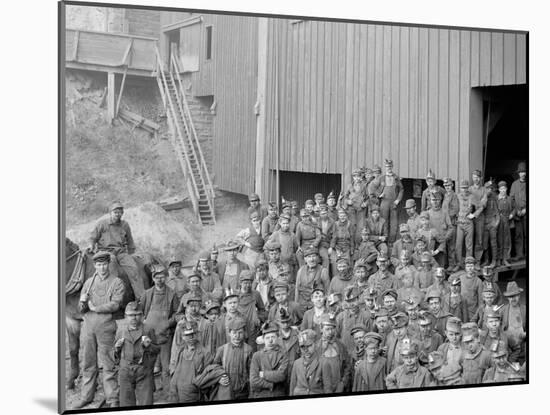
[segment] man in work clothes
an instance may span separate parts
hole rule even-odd
[[[438,194],[442,197],[445,192],[443,188],[436,184],[436,178],[434,173],[430,168],[426,177],[427,188],[423,191],[422,195],[421,204],[421,211],[429,210],[431,207],[431,196],[434,194]]]
[[[169,370],[170,358],[173,336],[173,332],[176,325],[176,314],[179,304],[176,293],[166,285],[166,270],[161,266],[155,266],[152,273],[154,286],[146,291],[139,300],[139,304],[143,311],[144,321],[144,327],[146,331],[153,331],[155,336],[156,342],[160,349],[160,359],[162,370],[162,384],[165,391],[169,390]]]
[[[510,197],[512,200],[512,205],[515,210],[514,222],[515,224],[515,239],[514,237],[516,255],[514,259],[519,261],[524,258],[526,252],[527,230],[527,201],[526,190],[527,186],[526,179],[526,165],[523,161],[518,164],[517,172],[520,177],[511,184]]]
[[[299,248],[296,253],[296,257],[301,268],[304,264],[304,251],[311,246],[318,249],[321,239],[321,232],[317,226],[311,221],[311,217],[307,210],[303,209],[300,211],[301,221],[297,224],[296,231],[296,238],[299,244]]]
[[[125,308],[126,324],[122,324],[116,332],[114,348],[115,359],[119,361],[119,371],[118,376],[120,388],[120,406],[153,405],[154,378],[153,374],[155,361],[160,349],[155,341],[155,336],[152,330],[144,328],[142,321],[142,312],[137,302],[129,302]]]
[[[224,292],[229,288],[237,290],[239,286],[239,277],[242,270],[247,270],[249,269],[248,265],[237,258],[238,251],[241,246],[237,241],[229,240],[223,249],[227,256],[227,260],[219,263],[218,270]]]
[[[371,213],[369,217],[366,222],[366,227],[369,232],[369,239],[374,243],[377,250],[381,253],[388,254],[388,247],[387,243],[388,239],[388,226],[386,220],[380,216],[381,214],[379,206],[373,206],[371,209]]]
[[[442,209],[449,216],[451,223],[450,235],[447,241],[446,263],[448,267],[447,270],[450,271],[456,267],[456,242],[457,224],[458,214],[460,206],[457,194],[453,191],[453,180],[447,177],[443,179],[443,183],[445,191],[442,204]]]
[[[449,245],[455,242],[452,239],[453,225],[450,217],[446,211],[442,209],[442,200],[441,202],[442,194],[439,192],[435,192],[430,195],[430,203],[431,207],[428,212],[430,227],[436,229],[436,238],[439,243],[437,250],[437,253],[432,252],[432,254],[441,267],[445,265],[445,259],[447,256],[446,252]]]
[[[388,225],[388,241],[391,243],[395,241],[397,233],[398,220],[397,207],[401,201],[404,191],[404,189],[400,179],[393,171],[393,160],[385,160],[385,164],[386,174],[379,176],[376,180],[376,194],[380,201],[380,215],[385,220]]]
[[[307,249],[304,253],[306,264],[299,269],[296,280],[295,297],[295,301],[300,304],[304,312],[312,307],[311,296],[316,285],[322,286],[323,292],[328,293],[330,282],[328,270],[320,265],[318,259],[318,251],[313,247]]]
[[[337,267],[336,263],[339,258],[346,258],[350,263],[351,261],[355,250],[356,234],[355,226],[348,220],[347,212],[343,209],[338,210],[338,221],[333,225],[332,236],[328,253],[330,259],[332,270],[332,275],[333,277],[337,275]]]
[[[319,246],[319,254],[321,258],[323,267],[328,269],[330,264],[330,260],[328,252],[331,243],[334,227],[335,221],[329,217],[328,208],[326,204],[322,203],[319,208],[319,214],[318,225],[320,229],[321,233],[321,240]]]
[[[248,216],[249,217],[251,217],[252,213],[256,212],[259,216],[260,222],[266,217],[268,216],[268,211],[266,207],[262,206],[261,205],[259,196],[255,193],[253,193],[249,195],[249,201],[250,205],[247,210]]]
[[[500,218],[497,230],[497,247],[498,251],[497,266],[503,265],[506,266],[510,266],[509,260],[511,256],[511,237],[510,224],[515,215],[515,210],[512,205],[512,201],[511,197],[507,195],[507,183],[501,180],[498,184],[499,193],[497,199],[497,203],[499,215]]]
[[[416,210],[416,203],[414,199],[408,199],[405,203],[405,209],[408,216],[407,224],[409,228],[410,235],[415,235],[417,231],[421,225],[420,221],[420,217]]]
[[[473,184],[468,189],[472,197],[472,202],[476,209],[473,220],[474,224],[474,257],[476,258],[478,270],[483,253],[483,238],[485,226],[485,210],[487,203],[487,191],[483,184],[481,171],[476,169],[472,173],[472,180]]]
[[[72,408],[79,409],[92,402],[95,394],[99,367],[103,369],[103,388],[107,404],[111,407],[117,407],[119,403],[119,388],[116,377],[114,358],[114,348],[116,328],[116,324],[112,314],[120,309],[124,294],[124,285],[121,279],[113,275],[109,271],[110,253],[106,251],[99,251],[93,257],[94,265],[96,270],[92,278],[86,280],[82,288],[79,304],[79,310],[83,315],[83,322],[81,334],[83,352],[81,398]]]
[[[269,202],[268,207],[268,215],[262,220],[261,225],[261,235],[266,242],[272,234],[276,229],[279,223],[278,218],[277,206],[275,202]]]
[[[525,341],[527,336],[526,331],[526,325],[527,321],[526,314],[526,306],[520,304],[520,296],[524,289],[519,287],[515,281],[512,281],[507,284],[507,290],[502,294],[508,299],[508,304],[504,305],[501,310],[502,322],[502,329],[507,335],[510,344],[511,352],[510,360],[522,363],[525,361]]]
[[[344,195],[343,201],[343,205],[346,210],[350,223],[357,229],[363,229],[367,203],[367,196],[364,183],[362,179],[362,171],[359,169],[355,169],[352,173],[352,181]]]
[[[468,314],[470,317],[474,315],[482,301],[483,282],[478,277],[475,267],[476,260],[472,257],[467,257],[465,260],[465,269],[463,272],[459,273],[461,281],[461,296],[466,302],[468,309]]]
[[[407,347],[403,347],[400,352],[403,364],[394,369],[386,378],[386,383],[387,389],[400,389],[426,387],[435,386],[435,381],[429,370],[419,364],[418,359],[418,345],[413,342]]]
[[[168,276],[166,280],[166,285],[174,291],[178,300],[178,305],[181,299],[185,293],[189,292],[189,287],[188,283],[187,278],[181,271],[182,262],[180,258],[175,256],[170,259],[168,266]]]
[[[452,269],[452,273],[458,271],[463,261],[462,256],[464,243],[466,247],[466,257],[473,257],[474,227],[474,221],[477,212],[473,197],[470,193],[467,180],[463,180],[460,185],[460,192],[458,196],[459,204],[459,210],[457,220],[456,254],[456,266]],[[478,212],[481,214],[482,208],[481,207]]]
[[[280,247],[280,259],[281,261],[290,265],[292,275],[295,276],[297,264],[296,252],[299,246],[296,236],[290,229],[290,217],[283,213],[279,218],[279,229],[273,232],[270,237],[268,242],[273,243],[278,243]],[[265,245],[263,249],[267,249]]]
[[[144,285],[142,276],[138,273],[138,267],[132,255],[135,251],[135,246],[130,227],[128,223],[122,219],[124,209],[121,203],[117,201],[112,204],[110,208],[110,217],[99,221],[94,228],[90,236],[90,252],[96,252],[96,250],[106,251],[110,252],[112,256],[111,260],[116,260],[128,278],[130,282],[135,298],[139,298],[144,290]],[[110,265],[111,269],[111,273],[115,274],[116,266],[115,262],[111,261]]]
[[[500,217],[498,210],[498,202],[496,194],[494,192],[495,185],[492,181],[488,181],[485,183],[486,195],[487,199],[485,213],[484,211],[485,220],[484,224],[483,245],[485,260],[484,265],[488,265],[492,268],[496,267],[497,262],[498,251],[497,244],[497,234]],[[491,263],[489,264],[489,256],[491,256]],[[489,254],[489,248],[491,249]]]

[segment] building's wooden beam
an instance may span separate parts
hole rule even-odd
[[[267,165],[265,157],[266,153],[266,113],[265,109],[267,82],[267,45],[268,39],[267,35],[268,27],[268,22],[267,18],[260,18],[258,24],[258,52],[257,85],[257,100],[255,109],[257,125],[256,140],[255,179],[255,192],[259,195],[261,199],[265,199],[267,188],[264,184],[264,180],[267,176]]]
[[[128,67],[127,66],[124,72],[122,80],[116,105],[115,112],[115,117],[118,116],[118,111],[119,113],[121,99],[125,83],[127,72]]]
[[[116,107],[115,106],[115,72],[108,72],[107,77],[107,100],[108,120],[111,124],[115,116]]]
[[[78,53],[79,33],[80,33],[77,29],[77,31],[75,31],[74,38],[73,43],[74,41],[72,55],[70,59],[68,60],[73,61],[77,61],[78,59]]]
[[[110,66],[79,62],[73,62],[67,61],[64,67],[71,69],[76,69],[93,71],[100,72],[109,72],[123,74],[126,68],[122,67],[114,67]],[[127,68],[127,74],[129,75],[152,78],[156,75],[152,70]]]

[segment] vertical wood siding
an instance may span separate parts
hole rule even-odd
[[[280,19],[270,19],[268,51],[279,50],[277,65],[268,65],[267,105],[266,139],[277,140],[273,120],[280,116],[281,156],[279,166],[281,170],[324,173],[342,173],[347,181],[354,167],[380,164],[390,156],[400,177],[423,178],[430,167],[438,177],[449,176],[455,179],[467,177],[477,161],[469,154],[479,146],[470,128],[470,96],[472,87],[522,84],[526,82],[526,34],[381,25],[307,21],[295,23]],[[280,112],[273,99],[276,83],[269,80],[278,77]],[[266,155],[265,164],[276,170],[275,158]]]

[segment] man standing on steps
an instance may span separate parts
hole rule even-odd
[[[474,256],[476,260],[476,270],[480,269],[479,265],[481,261],[484,249],[483,248],[483,238],[485,227],[485,210],[487,203],[487,191],[483,184],[481,171],[476,169],[472,174],[472,180],[473,184],[468,188],[471,195],[473,204],[476,208],[473,219],[474,229]]]
[[[89,252],[103,251],[107,251],[111,253],[110,271],[116,275],[115,269],[114,258],[116,260],[128,278],[132,288],[135,298],[139,298],[143,294],[144,290],[143,280],[138,272],[138,267],[132,255],[135,251],[135,246],[130,227],[128,223],[122,219],[124,211],[123,205],[118,201],[114,201],[110,208],[110,218],[103,219],[98,222],[91,233]]]

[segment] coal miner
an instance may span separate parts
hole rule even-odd
[[[116,328],[116,324],[112,314],[120,309],[124,294],[124,285],[121,279],[109,273],[109,265],[111,257],[110,253],[106,251],[99,251],[93,257],[95,271],[94,275],[85,282],[82,288],[79,305],[79,310],[83,315],[83,322],[81,336],[83,353],[81,398],[72,408],[79,409],[92,402],[95,394],[99,369],[101,367],[102,373],[103,388],[107,404],[111,407],[117,407],[119,403],[119,388],[116,376],[114,357],[114,348]]]
[[[388,241],[391,243],[395,241],[397,232],[398,221],[397,208],[403,197],[404,189],[400,179],[393,171],[393,161],[386,159],[384,165],[386,170],[385,174],[379,176],[376,180],[376,194],[380,201],[380,216],[386,221],[388,228]]]
[[[114,353],[115,359],[119,361],[118,379],[120,387],[120,406],[153,405],[154,380],[154,367],[156,358],[160,351],[160,347],[156,343],[156,338],[153,330],[145,328],[142,323],[143,313],[137,302],[129,302],[125,309],[126,324],[121,325],[115,335]]]
[[[91,232],[89,252],[106,251],[112,255],[110,267],[112,274],[116,269],[115,258],[118,263],[128,278],[132,288],[135,297],[139,298],[144,290],[143,280],[138,272],[138,267],[132,255],[136,250],[130,226],[126,221],[122,220],[124,210],[123,205],[117,201],[112,203],[110,210],[110,217],[99,221]]]

